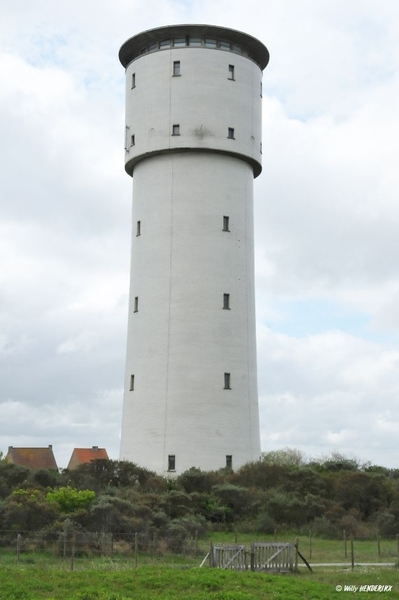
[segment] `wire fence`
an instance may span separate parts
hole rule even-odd
[[[45,555],[64,560],[70,558],[120,557],[130,560],[137,566],[139,557],[155,558],[179,555],[185,557],[197,557],[200,553],[198,535],[177,537],[164,537],[154,533],[150,535],[136,532],[126,533],[95,532],[71,528],[66,531],[54,531],[46,533],[40,532],[22,531],[18,533],[8,530],[0,530],[0,562],[3,555],[8,557],[14,556],[18,562],[28,555]]]
[[[52,562],[68,565],[73,569],[76,560],[93,559],[100,558],[123,561],[133,567],[143,564],[153,564],[161,562],[168,564],[184,563],[188,566],[197,566],[208,563],[203,560],[213,543],[218,543],[216,533],[213,541],[199,538],[198,534],[172,537],[162,536],[158,533],[89,531],[73,527],[57,531],[43,532],[0,530],[0,563],[6,561],[48,563]],[[318,563],[380,563],[387,563],[399,565],[399,534],[381,537],[377,534],[373,537],[356,537],[343,531],[341,539],[328,539],[314,536],[310,529],[308,534],[297,537],[272,535],[258,536],[256,541],[270,542],[274,541],[295,543],[309,562]],[[234,542],[249,546],[254,540],[253,536],[236,534]]]

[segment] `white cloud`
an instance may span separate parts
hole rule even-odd
[[[264,172],[255,182],[259,386],[264,450],[280,446],[298,446],[312,456],[335,448],[387,465],[396,443],[399,351],[398,174],[399,18],[399,4],[391,2],[332,3],[328,0],[272,0],[266,3],[255,0],[236,6],[224,0],[197,3],[167,0],[65,3],[51,9],[45,1],[24,1],[4,6],[0,28],[0,113],[2,177],[0,215],[0,399],[3,429],[0,446],[53,443],[67,463],[73,445],[105,445],[117,457],[124,361],[129,260],[131,180],[123,172],[124,74],[116,56],[121,43],[142,30],[175,22],[208,22],[244,30],[265,42],[272,56],[264,75]]]

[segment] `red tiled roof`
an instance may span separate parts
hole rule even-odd
[[[100,448],[95,446],[91,448],[76,448],[74,449],[70,460],[67,469],[71,470],[74,469],[80,465],[88,463],[98,459],[108,460],[109,457],[105,448]]]
[[[6,459],[7,462],[25,467],[34,470],[42,469],[47,470],[58,470],[53,451],[51,446],[44,448],[19,448],[9,447]]]

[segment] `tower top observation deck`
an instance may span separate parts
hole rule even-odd
[[[125,68],[135,59],[145,54],[175,48],[197,48],[201,47],[236,53],[253,60],[262,71],[269,63],[269,53],[266,47],[257,39],[245,33],[236,30],[223,27],[203,24],[178,24],[147,30],[136,35],[127,40],[121,47],[119,54],[120,61]]]

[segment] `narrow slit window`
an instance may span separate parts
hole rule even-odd
[[[172,130],[172,135],[175,136],[179,136],[180,134],[180,125],[178,124],[174,124]]]
[[[130,378],[130,391],[133,391],[134,389],[134,375],[131,375]]]
[[[228,79],[233,80],[235,79],[234,74],[234,65],[232,65],[230,64],[228,68],[229,74],[229,75]]]
[[[260,152],[262,155],[262,142],[260,142]]]
[[[140,236],[141,234],[141,221],[137,221],[136,228],[136,236]]]
[[[233,466],[233,462],[232,459],[233,459],[232,455],[226,455],[226,469],[230,469],[231,470]]]
[[[262,82],[260,82],[260,96],[263,97],[263,95]]]
[[[229,232],[229,216],[223,216],[223,231]]]
[[[175,471],[176,469],[176,456],[174,455],[169,455],[168,458],[168,471]]]
[[[138,312],[138,297],[135,297],[134,302],[134,312]]]
[[[228,139],[235,139],[234,132],[234,128],[229,127],[228,130]]]
[[[180,61],[174,61],[173,64],[173,76],[177,77],[181,75],[181,70]]]
[[[228,310],[230,310],[230,294],[226,293],[224,293],[223,296],[223,309]]]
[[[132,82],[131,87],[132,89],[136,87],[136,74],[134,73],[132,73]]]
[[[224,373],[224,389],[231,389],[231,377],[230,373]]]
[[[131,135],[131,146],[134,146],[135,144],[135,135],[133,135],[135,134]]]

